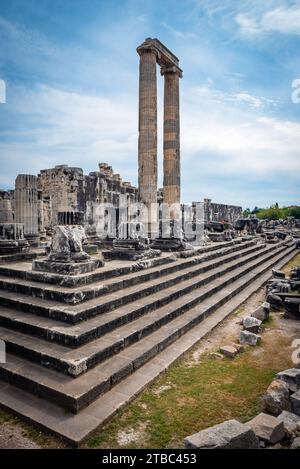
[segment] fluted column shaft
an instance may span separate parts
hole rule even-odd
[[[157,88],[156,67],[157,55],[154,49],[148,48],[142,48],[137,50],[140,56],[139,77],[139,129],[138,152],[138,161],[139,171],[138,175],[139,193],[139,200],[148,208],[148,227],[145,227],[149,234],[155,232],[157,220],[156,213],[157,191]]]
[[[179,105],[179,72],[173,67],[172,67],[161,70],[164,77],[164,116],[163,139],[163,152],[164,156],[163,165],[164,172],[163,187],[163,197],[164,203],[171,205],[180,204],[180,128]]]
[[[16,179],[15,186],[15,223],[24,223],[24,231],[25,237],[38,236],[38,210],[37,181],[37,177],[33,175],[19,175]]]

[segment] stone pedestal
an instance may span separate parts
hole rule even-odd
[[[18,175],[15,182],[15,219],[16,223],[22,223],[24,226],[24,235],[31,246],[39,246],[38,215],[38,200],[37,177],[33,175]]]
[[[187,245],[187,243],[180,238],[176,238],[175,237],[171,238],[156,238],[151,244],[151,248],[166,252],[173,251],[183,251],[189,249],[187,248],[192,249],[192,247]]]
[[[39,271],[59,274],[64,275],[77,275],[92,271],[104,265],[103,261],[99,257],[93,258],[86,252],[85,252],[83,244],[86,240],[84,229],[82,226],[74,225],[63,226],[59,225],[54,228],[52,238],[49,255],[47,260],[37,260],[33,261],[32,268]]]
[[[87,259],[89,260],[78,262],[52,262],[48,260],[34,260],[32,264],[32,270],[48,273],[53,273],[63,275],[78,275],[86,273],[91,272],[100,267],[104,266],[104,263],[102,259]]]
[[[113,250],[109,251],[103,253],[104,259],[111,260],[129,260],[134,261],[147,259],[160,256],[161,254],[160,250],[151,249],[149,245],[142,241],[138,239],[116,239],[113,243]]]

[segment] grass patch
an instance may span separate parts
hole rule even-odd
[[[300,266],[300,253],[298,253],[286,264],[285,264],[281,270],[287,274],[289,274],[291,269],[295,267]]]
[[[235,317],[238,316],[244,311],[245,307],[243,305],[241,306],[236,310],[232,313],[231,317]]]
[[[276,323],[272,314],[269,314],[268,320],[267,318],[260,327],[261,327],[262,331],[268,328],[276,327]]]

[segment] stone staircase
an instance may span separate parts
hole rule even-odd
[[[279,267],[295,255],[295,246],[293,241],[267,245],[250,240],[221,243],[197,250],[190,257],[186,255],[165,254],[158,258],[136,263],[113,261],[95,272],[68,277],[32,271],[28,262],[0,266],[0,338],[6,342],[7,360],[0,367],[0,405],[65,438],[72,444],[78,444],[105,421],[122,405],[128,402],[171,363],[221,321],[269,278],[272,266]]]

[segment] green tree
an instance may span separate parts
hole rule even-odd
[[[296,218],[296,219],[300,219],[300,206],[296,206],[298,207],[295,207],[288,209],[288,215],[286,216],[292,216]]]

